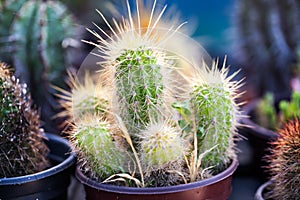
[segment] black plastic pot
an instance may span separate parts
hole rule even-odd
[[[67,199],[67,190],[70,183],[70,178],[75,169],[75,154],[71,153],[71,149],[69,145],[68,141],[58,136],[51,134],[46,134],[47,139],[45,141],[50,150],[49,156],[48,157],[53,164],[53,166],[43,171],[37,173],[24,176],[9,178],[4,178],[0,179],[0,199],[6,200],[10,199],[19,200],[26,200],[30,199],[37,200],[46,200],[50,199],[55,200],[62,200]]]
[[[265,155],[269,153],[269,147],[270,147],[269,143],[277,138],[278,134],[257,124],[255,121],[255,115],[254,111],[259,101],[260,100],[256,99],[251,101],[246,105],[242,109],[244,115],[250,116],[247,118],[243,118],[240,123],[244,125],[240,128],[239,133],[247,139],[246,142],[249,143],[251,153],[247,156],[251,156],[250,160],[252,161],[247,166],[243,166],[241,163],[241,169],[243,168],[249,175],[256,176],[263,182],[267,181],[269,177],[264,168],[262,167],[267,165],[266,164],[263,158]]]
[[[145,200],[202,200],[206,199],[213,200],[223,200],[228,199],[231,193],[232,188],[231,186],[232,176],[238,165],[238,161],[234,160],[228,168],[222,172],[210,178],[200,181],[192,183],[185,184],[174,186],[163,187],[149,188],[136,188],[132,187],[116,186],[107,184],[103,184],[92,180],[87,177],[77,167],[75,174],[77,178],[80,182],[84,184],[86,195],[87,200]]]
[[[266,182],[260,186],[257,190],[255,194],[254,200],[265,200],[266,198],[264,197],[265,195],[268,191],[268,187],[272,182],[273,181],[270,181]]]

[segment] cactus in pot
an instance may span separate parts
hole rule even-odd
[[[0,11],[3,11],[0,16],[1,31],[0,36],[1,40],[0,45],[0,52],[4,57],[0,59],[11,63],[15,68],[16,74],[20,79],[21,82],[26,82],[32,95],[34,103],[41,107],[41,116],[45,124],[47,130],[53,132],[57,132],[57,125],[53,117],[58,111],[55,97],[53,96],[54,92],[50,85],[54,84],[66,88],[65,82],[66,73],[66,69],[71,67],[71,61],[69,53],[70,47],[76,44],[74,32],[75,32],[75,25],[74,18],[63,4],[58,1],[26,0],[20,0],[12,1],[4,0],[1,6]]]
[[[270,155],[266,155],[265,159],[268,163],[267,168],[271,175],[271,184],[268,189],[270,191],[266,194],[268,198],[277,199],[297,199],[299,198],[300,162],[300,123],[298,117],[285,123],[282,128],[278,130],[279,137],[271,143],[270,151]]]
[[[90,177],[104,183],[114,183],[125,182],[126,185],[133,186],[152,187],[174,185],[200,180],[211,176],[224,170],[235,158],[234,138],[237,136],[236,127],[241,116],[236,99],[239,95],[238,90],[241,82],[231,80],[236,75],[228,76],[228,69],[224,65],[220,71],[215,62],[212,67],[203,63],[180,65],[190,59],[181,57],[170,48],[170,44],[177,35],[182,24],[175,28],[171,25],[166,29],[161,29],[159,23],[164,13],[166,6],[159,13],[155,12],[156,0],[154,2],[146,30],[140,28],[143,20],[139,14],[139,1],[136,0],[136,18],[132,18],[132,10],[127,1],[128,17],[121,22],[114,21],[112,26],[99,10],[98,12],[112,33],[112,37],[107,34],[108,40],[104,40],[96,31],[88,30],[98,38],[99,43],[84,41],[95,46],[100,51],[101,63],[101,69],[94,76],[94,84],[85,84],[92,81],[75,82],[70,93],[59,90],[64,93],[62,104],[70,109],[65,113],[75,128],[69,132],[74,148],[81,160],[80,167]],[[76,88],[85,88],[90,91],[90,87],[95,87],[94,92],[81,101],[87,101],[87,98],[96,98],[103,109],[103,113],[83,112],[79,122],[72,114],[78,109],[75,105],[83,105],[76,102],[78,93]],[[111,163],[105,162],[99,157],[95,165],[109,166],[114,169],[108,174],[90,171],[93,169],[97,169],[85,154],[91,154],[95,156],[96,148],[101,148],[103,155],[113,151]],[[98,130],[93,137],[89,131],[82,132],[81,138],[77,138],[78,131],[95,123],[90,121],[97,121]],[[88,141],[87,137],[92,137],[95,145],[87,145],[84,140]],[[108,145],[102,138],[110,137],[109,143],[114,145]],[[116,161],[118,162],[119,167],[115,169]],[[102,28],[96,25],[99,30],[103,32]],[[93,79],[90,75],[85,79]],[[86,149],[90,146],[94,149]]]
[[[32,107],[32,101],[27,89],[26,84],[21,84],[18,79],[13,76],[10,68],[3,63],[0,63],[0,84],[1,106],[0,119],[1,117],[0,158],[0,178],[21,176],[38,172],[45,169],[49,164],[46,158],[49,149],[43,141],[43,130],[40,126],[39,115],[38,111]]]

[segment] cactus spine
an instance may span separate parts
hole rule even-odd
[[[270,151],[271,153],[265,157],[265,158],[268,163],[268,169],[270,172],[273,181],[269,196],[270,198],[277,199],[299,199],[299,193],[300,191],[299,186],[300,176],[299,178],[300,170],[300,123],[299,119],[295,119],[295,120],[287,122],[278,132],[279,136],[272,144]]]
[[[73,37],[74,33],[74,24],[73,19],[64,5],[57,1],[42,1],[38,0],[16,1],[4,1],[3,8],[6,11],[7,19],[2,18],[9,23],[3,29],[9,30],[9,35],[0,32],[0,38],[7,41],[2,48],[0,43],[0,50],[10,48],[9,57],[16,69],[16,75],[23,82],[27,83],[31,92],[34,101],[41,109],[42,120],[46,122],[46,128],[53,132],[57,131],[52,127],[58,127],[51,118],[57,111],[53,94],[53,90],[49,84],[54,84],[65,88],[64,79],[66,72],[66,68],[71,66],[67,53],[66,39]]]
[[[1,123],[0,152],[0,177],[12,177],[35,173],[45,169],[48,165],[46,158],[48,151],[47,147],[42,140],[43,140],[43,131],[40,127],[39,115],[38,111],[32,108],[32,103],[25,84],[20,84],[18,79],[13,76],[6,65],[0,62],[0,98],[1,102],[0,115]]]
[[[159,108],[162,103],[162,93],[163,89],[162,76],[160,70],[161,67],[157,64],[157,59],[154,54],[153,50],[140,47],[136,50],[126,50],[121,56],[116,59],[116,62],[120,63],[116,68],[117,93],[121,110],[120,116],[124,119],[128,129],[132,132],[136,132],[136,129],[141,130],[149,123],[151,118],[155,119]]]

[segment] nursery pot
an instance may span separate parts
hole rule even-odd
[[[268,186],[273,182],[269,180],[269,181],[266,182],[260,186],[257,190],[255,194],[254,200],[265,200],[265,196],[264,198],[265,195],[268,191]]]
[[[50,150],[48,157],[53,165],[45,170],[37,173],[23,176],[8,178],[4,178],[0,179],[0,199],[7,200],[11,199],[18,200],[26,200],[31,199],[38,200],[36,199],[43,200],[47,199],[58,200],[62,200],[67,199],[67,190],[70,183],[70,177],[73,172],[74,174],[75,167],[74,167],[76,159],[75,158],[75,154],[71,152],[71,148],[68,143],[68,141],[58,136],[51,134],[46,134],[46,138],[45,141]]]
[[[231,165],[227,169],[220,173],[210,178],[206,179],[196,182],[185,184],[173,186],[160,187],[150,188],[140,188],[120,186],[111,185],[107,184],[103,184],[92,180],[85,176],[78,167],[75,172],[76,176],[80,182],[84,185],[86,193],[86,199],[89,200],[154,200],[202,200],[206,199],[215,200],[223,200],[228,199],[231,193],[232,187],[231,188],[232,175],[236,169],[238,165],[238,161],[234,159]]]
[[[242,118],[240,122],[244,125],[239,130],[240,134],[246,138],[246,142],[249,143],[251,154],[250,152],[251,158],[250,157],[251,163],[247,166],[241,166],[248,169],[244,170],[251,175],[256,176],[264,182],[268,179],[268,175],[262,167],[263,166],[267,166],[263,159],[264,155],[268,154],[269,143],[277,138],[278,134],[270,130],[259,125],[255,121],[255,114],[254,112],[259,102],[259,98],[251,101],[246,105],[242,109],[244,115],[250,116],[247,118]]]

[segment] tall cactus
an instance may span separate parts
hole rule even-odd
[[[273,199],[299,199],[299,194],[300,190],[299,186],[300,176],[299,177],[300,171],[300,123],[299,119],[295,119],[288,122],[278,131],[279,137],[272,144],[270,151],[271,153],[265,157],[266,161],[269,163],[268,168],[270,172],[272,181],[272,185],[268,196]]]
[[[57,124],[53,124],[52,117],[57,111],[53,95],[53,90],[50,85],[53,84],[64,88],[64,78],[66,74],[66,68],[71,65],[67,50],[68,45],[67,39],[74,37],[74,22],[73,18],[69,13],[66,7],[58,1],[49,1],[33,0],[21,1],[13,1],[4,1],[2,7],[5,12],[2,18],[4,23],[1,26],[3,30],[10,30],[5,32],[0,32],[0,37],[3,41],[7,37],[7,42],[2,47],[0,44],[0,51],[5,51],[9,46],[11,58],[16,69],[16,76],[20,77],[20,80],[27,83],[32,94],[34,102],[41,107],[42,118],[48,131],[55,131]],[[19,6],[17,11],[17,5]]]
[[[0,63],[0,112],[1,126],[0,149],[0,177],[12,177],[35,173],[44,169],[48,166],[48,162],[46,156],[48,152],[48,148],[43,141],[43,131],[40,126],[39,115],[38,111],[32,108],[32,102],[26,86],[25,84],[20,84],[18,79],[13,76],[6,64]]]
[[[233,19],[233,31],[232,38],[234,46],[233,49],[233,54],[241,66],[245,66],[245,71],[247,74],[247,83],[257,91],[257,95],[262,95],[266,92],[278,93],[285,96],[289,96],[291,91],[290,82],[292,73],[291,68],[292,64],[297,61],[296,51],[300,41],[300,2],[296,0],[284,1],[277,0],[273,1],[255,0],[242,0],[236,1]]]

